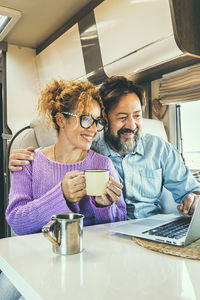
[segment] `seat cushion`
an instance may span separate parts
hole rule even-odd
[[[43,147],[51,145],[56,143],[57,139],[57,135],[56,131],[52,126],[48,126],[48,124],[47,123],[40,120],[35,120],[30,123],[30,127],[34,129],[35,134],[37,142],[39,147]]]

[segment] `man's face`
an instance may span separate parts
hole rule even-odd
[[[108,114],[108,119],[109,123],[108,130],[105,134],[105,138],[107,143],[116,151],[120,153],[121,155],[125,155],[132,152],[136,145],[137,139],[141,131],[142,115],[142,110],[140,101],[138,97],[135,93],[131,93],[125,95],[121,97],[117,105],[110,110]]]

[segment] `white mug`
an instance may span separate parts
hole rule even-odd
[[[92,196],[100,196],[104,194],[105,192],[106,186],[109,180],[109,170],[103,169],[88,169],[90,170],[85,170],[85,174],[86,188],[86,194]]]

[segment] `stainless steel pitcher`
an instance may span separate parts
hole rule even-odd
[[[83,225],[83,220],[84,216],[80,214],[72,213],[67,214],[58,214],[51,217],[52,220],[44,226],[43,225],[42,231],[45,237],[49,239],[53,245],[52,247],[54,252],[61,255],[64,255],[80,253],[83,249],[82,245]]]

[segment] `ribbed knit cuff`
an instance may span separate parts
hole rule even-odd
[[[96,224],[102,223],[106,223],[113,222],[115,221],[116,209],[116,204],[114,203],[108,206],[98,207],[96,201],[95,203],[94,197],[90,197],[90,201],[95,217]]]

